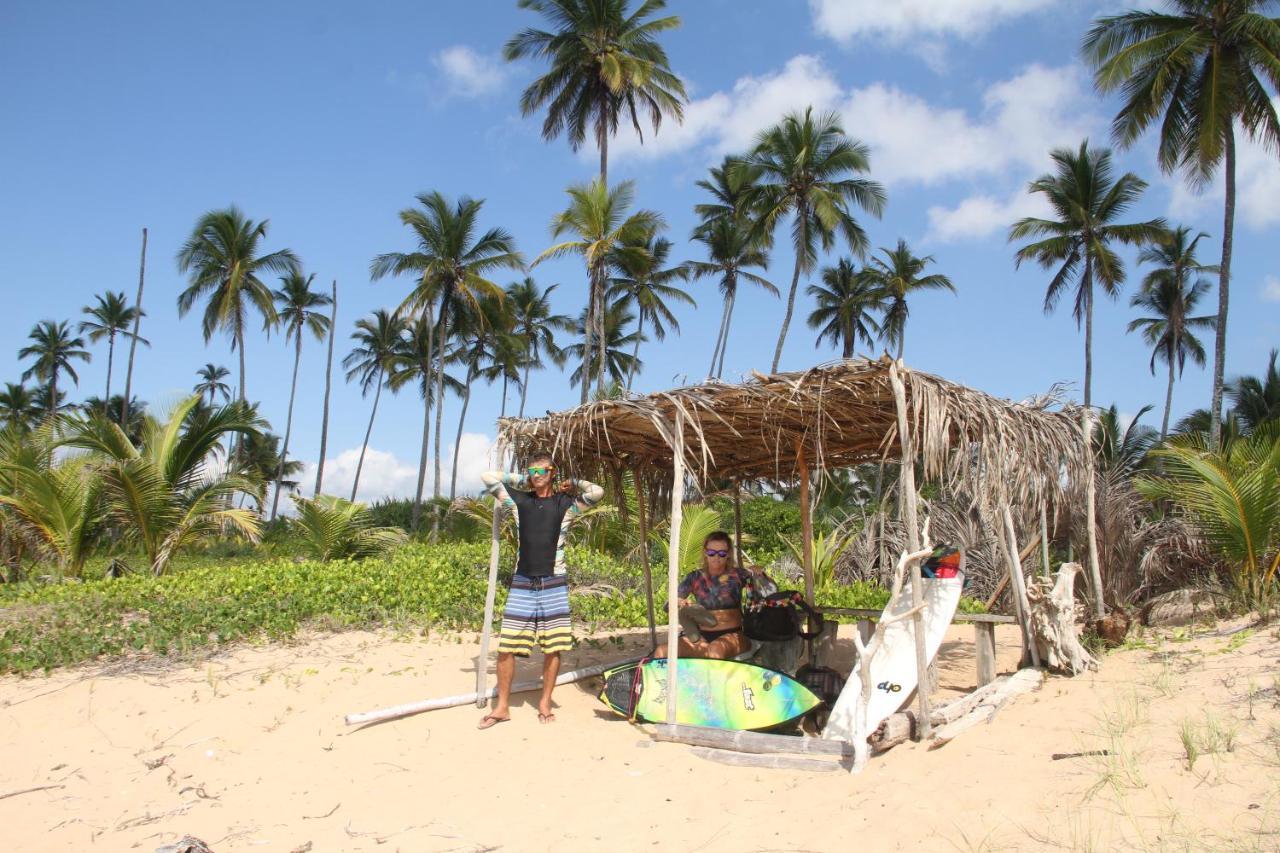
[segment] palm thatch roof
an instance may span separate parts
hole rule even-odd
[[[498,440],[522,458],[533,451],[549,451],[563,467],[584,476],[630,471],[659,489],[670,483],[678,418],[684,437],[686,471],[700,483],[716,480],[796,480],[801,452],[807,470],[820,471],[900,458],[898,414],[891,378],[891,360],[847,360],[797,372],[755,376],[742,384],[712,382],[623,399],[598,401],[538,418],[500,420]],[[1058,491],[1065,478],[1074,480],[1084,464],[1078,412],[1061,406],[1055,394],[1016,404],[897,364],[904,387],[909,428],[925,479],[945,484],[963,477],[982,494],[1020,502]]]

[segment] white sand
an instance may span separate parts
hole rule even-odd
[[[370,850],[785,850],[1280,849],[1280,811],[1280,700],[1275,693],[1280,651],[1274,627],[1237,642],[1211,635],[1108,655],[1101,672],[1070,680],[1059,677],[938,751],[910,743],[874,759],[861,776],[731,768],[700,759],[680,744],[654,744],[595,700],[595,682],[558,688],[558,723],[538,725],[533,693],[516,698],[512,721],[483,732],[474,727],[483,712],[467,705],[357,730],[342,725],[343,714],[473,690],[474,637],[405,640],[366,632],[324,636],[291,646],[245,647],[194,665],[84,667],[45,676],[0,679],[0,824],[4,850],[150,850],[190,833],[219,851]],[[943,651],[942,695],[973,688],[972,630],[957,626]],[[1233,735],[1232,751],[1201,756],[1189,772],[1178,732],[1185,720],[1208,740],[1211,719]],[[623,646],[583,647],[565,660],[568,669],[643,651],[643,638],[633,633]],[[1008,672],[1017,662],[1016,629],[1000,628],[1000,665]],[[1052,761],[1052,753],[1111,748],[1113,755]],[[535,674],[536,660],[516,677]]]

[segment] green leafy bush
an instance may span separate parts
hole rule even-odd
[[[759,555],[766,554],[774,555],[788,553],[787,539],[798,541],[801,529],[800,511],[797,504],[780,500],[766,495],[745,500],[741,503],[743,536],[745,548],[754,560],[762,565],[768,565]],[[707,503],[722,515],[731,530],[734,518],[732,500],[718,496]]]

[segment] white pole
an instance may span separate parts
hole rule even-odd
[[[674,445],[672,501],[669,545],[667,658],[668,678],[666,722],[673,725],[677,722],[678,648],[678,588],[680,577],[680,542],[682,519],[682,506],[684,487],[684,455],[683,416],[681,410],[677,409],[674,424]]]
[[[501,501],[495,497],[494,502],[489,566],[485,604],[484,618],[482,626],[480,647],[476,662],[476,684],[475,699],[477,707],[482,708],[486,707],[489,697],[486,685],[492,622],[495,608],[497,578],[500,555],[500,538],[503,508]],[[504,450],[500,445],[496,447],[497,465],[501,469],[504,463]]]

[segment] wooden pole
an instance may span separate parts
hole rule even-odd
[[[735,534],[736,564],[740,569],[745,567],[742,544],[741,485],[740,481],[735,480],[733,501],[734,505]]]
[[[668,681],[666,722],[673,724],[677,722],[678,661],[679,657],[678,638],[679,621],[678,612],[678,588],[680,577],[680,542],[684,485],[684,458],[683,413],[678,408],[674,420],[673,473],[668,570],[668,624],[667,639]]]
[[[1046,578],[1051,578],[1050,554],[1048,541],[1047,510],[1046,506],[1047,499],[1042,497],[1040,504],[1040,530],[1042,569],[1043,576]]]
[[[810,473],[805,456],[803,444],[797,441],[796,453],[799,482],[799,497],[802,531],[802,562],[804,577],[806,600],[812,605],[815,601],[812,543],[812,526],[810,484]]]
[[[1019,614],[1019,621],[1022,628],[1024,644],[1024,659],[1029,652],[1032,665],[1038,668],[1040,664],[1039,656],[1031,626],[1029,604],[1012,515],[1007,502],[1002,502],[1001,510],[1003,518],[1004,531],[1007,542],[1005,548],[1009,561],[1009,568],[1013,592]]]
[[[142,242],[139,277],[137,296],[134,307],[136,311],[131,338],[123,401],[121,413],[121,428],[128,432],[129,412],[131,389],[131,382],[142,309],[142,302],[145,273],[145,263],[148,233],[147,228],[143,227],[142,232]],[[57,404],[56,398],[53,402],[55,409]]]
[[[641,542],[640,547],[641,562],[646,596],[648,621],[651,641],[651,650],[656,649],[657,645],[657,639],[655,609],[652,572],[650,563],[646,500],[640,475],[638,469],[633,469],[633,479],[637,496],[639,533]]]
[[[914,467],[915,455],[906,406],[905,387],[899,372],[899,363],[892,363],[889,369],[890,380],[894,390],[901,455],[900,497],[903,503],[907,537],[907,550],[913,553],[921,549],[916,502],[917,498]],[[923,616],[924,599],[920,561],[913,561],[911,569],[912,601],[915,612],[913,619],[918,681],[917,692],[920,724],[918,734],[919,739],[928,739],[931,734],[929,703],[929,689],[928,660],[924,644],[925,632]]]
[[[476,662],[476,706],[483,709],[486,705],[489,697],[486,689],[487,669],[491,636],[491,629],[495,607],[497,578],[500,554],[500,538],[503,509],[502,501],[495,497],[494,502],[488,577],[485,603],[484,620],[482,626],[480,647]],[[496,455],[498,467],[502,470],[504,463],[504,450],[499,444]]]

